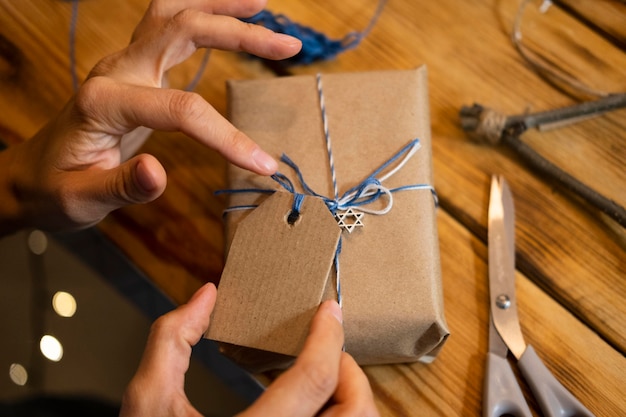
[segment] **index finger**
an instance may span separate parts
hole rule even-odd
[[[277,162],[260,148],[254,141],[237,129],[198,94],[176,90],[147,87],[118,83],[106,77],[93,77],[84,84],[76,97],[78,107],[85,118],[100,125],[99,128],[106,128],[106,133],[113,135],[121,135],[139,126],[145,126],[154,129],[168,131],[179,131],[203,144],[215,149],[234,164],[262,175],[270,175],[277,171]]]
[[[193,9],[185,9],[163,23],[156,29],[134,40],[123,52],[121,56],[138,72],[142,73],[144,77],[148,76],[160,80],[163,72],[185,60],[199,48],[211,48],[239,52],[246,52],[267,59],[283,59],[295,55],[301,48],[301,41],[294,37],[284,34],[276,33],[262,26],[246,23],[229,16],[209,14]]]
[[[340,322],[341,311],[336,301],[325,301],[320,307],[313,319],[310,332],[300,355],[293,366],[278,378],[254,404],[240,416],[311,416],[318,412],[331,396],[337,387],[344,339],[343,329]]]

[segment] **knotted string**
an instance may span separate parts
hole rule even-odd
[[[351,188],[341,195],[334,198],[330,198],[316,192],[305,181],[304,176],[298,165],[290,159],[287,155],[283,154],[280,160],[293,170],[305,194],[322,199],[330,211],[334,215],[339,211],[345,211],[351,208],[358,208],[360,212],[377,215],[387,214],[393,206],[393,194],[400,191],[413,190],[430,190],[437,205],[437,196],[433,187],[426,184],[407,185],[395,188],[387,188],[382,183],[400,170],[417,151],[421,147],[419,139],[415,139],[407,143],[404,147],[357,185]],[[286,190],[294,195],[298,194],[291,180],[283,174],[279,172],[270,177]],[[270,193],[275,190],[251,188],[253,189],[221,190],[217,193]],[[387,197],[387,204],[381,209],[375,209],[366,207],[383,197]],[[253,208],[257,206],[234,206],[225,210],[230,211]],[[385,174],[380,175],[397,161],[399,163]],[[330,171],[334,170],[332,163]]]
[[[393,205],[393,193],[410,190],[430,190],[436,207],[438,203],[437,193],[430,184],[421,184],[407,185],[394,188],[387,188],[382,183],[400,170],[414,155],[420,147],[419,139],[412,140],[393,156],[374,171],[360,183],[339,196],[336,178],[331,139],[328,127],[328,119],[325,109],[322,81],[322,76],[318,75],[317,80],[320,108],[323,123],[329,163],[333,185],[334,198],[329,198],[314,191],[307,183],[298,165],[285,154],[281,155],[281,161],[291,168],[295,173],[304,194],[297,192],[293,182],[286,176],[279,171],[270,177],[287,191],[294,195],[294,200],[288,220],[292,225],[299,215],[304,196],[307,195],[322,199],[332,214],[354,208],[358,208],[361,212],[378,215],[388,214]],[[340,236],[334,257],[334,263],[336,279],[337,302],[342,306],[342,299],[339,261],[342,245],[342,237]],[[235,189],[219,190],[215,194],[256,193],[274,193],[277,189],[247,188],[245,189]],[[227,208],[224,213],[239,210],[255,209],[259,205],[240,205]],[[387,197],[387,204],[381,209],[373,209],[366,206],[378,201],[382,197]]]

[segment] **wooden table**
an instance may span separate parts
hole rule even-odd
[[[480,414],[488,327],[486,226],[490,175],[503,174],[511,185],[516,204],[517,284],[522,331],[556,377],[599,417],[626,414],[626,234],[623,228],[551,181],[533,172],[509,150],[472,143],[459,126],[458,111],[462,105],[478,102],[508,114],[542,110],[573,104],[577,99],[554,88],[537,75],[512,46],[509,34],[518,5],[517,0],[420,2],[389,0],[376,26],[359,47],[331,61],[289,70],[292,74],[412,68],[425,63],[429,68],[435,185],[441,201],[438,220],[446,315],[452,335],[435,363],[366,367],[377,401],[383,416],[474,416]],[[216,153],[179,134],[156,132],[142,150],[158,156],[168,171],[169,185],[162,198],[151,204],[118,210],[98,226],[160,287],[177,302],[184,302],[202,282],[218,279],[223,263],[223,238],[221,216],[225,201],[212,193],[224,187],[224,162]],[[12,144],[30,137],[59,109],[72,92],[68,60],[69,4],[61,1],[1,0],[0,5],[0,136]],[[617,1],[559,0],[543,15],[533,2],[523,19],[524,43],[569,74],[598,89],[616,93],[626,91],[626,4]],[[546,132],[528,131],[522,139],[552,162],[621,205],[626,207],[626,110],[622,110],[564,128]],[[124,46],[149,0],[81,1],[77,31],[77,70],[81,80],[100,57]],[[268,7],[336,38],[366,26],[376,7],[377,0],[315,1],[270,0]],[[213,51],[209,68],[196,90],[224,114],[226,107],[224,80],[277,76],[266,65],[238,54]],[[193,77],[201,58],[200,53],[171,73],[172,86],[182,87]]]

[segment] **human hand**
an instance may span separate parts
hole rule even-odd
[[[343,331],[341,323],[341,312],[336,302],[328,301],[322,304],[313,319],[310,332],[302,352],[292,367],[275,380],[253,405],[243,412],[238,417],[271,416],[354,416],[365,417],[378,415],[367,378],[349,354],[341,351],[343,343]],[[124,395],[120,417],[150,416],[155,417],[200,416],[199,412],[190,404],[184,392],[184,375],[188,368],[192,345],[198,342],[208,327],[210,314],[215,303],[216,291],[213,284],[207,284],[198,291],[187,304],[159,318],[153,325],[142,360]]]
[[[328,417],[374,417],[379,415],[367,377],[351,356],[342,350],[344,338],[341,309],[335,301],[325,301],[319,308],[311,323],[311,328],[303,349],[292,367],[275,380],[253,405],[237,417],[262,417],[266,416],[281,417],[309,417],[313,416]]]
[[[166,184],[166,174],[160,163],[152,155],[142,154],[125,161],[129,154],[128,149],[137,149],[146,135],[134,130],[139,127],[169,131],[179,131],[218,151],[235,164],[263,175],[275,173],[277,163],[250,139],[234,127],[200,96],[195,93],[166,88],[163,84],[164,76],[170,68],[183,61],[199,48],[213,48],[246,52],[270,59],[288,58],[298,52],[301,46],[300,40],[275,33],[262,27],[241,22],[237,17],[248,17],[261,10],[266,2],[262,0],[231,1],[227,0],[187,0],[181,1],[153,0],[144,17],[135,30],[130,44],[124,50],[103,59],[95,66],[82,86],[57,117],[31,139],[2,153],[8,185],[0,184],[0,195],[4,192],[14,199],[0,215],[17,227],[32,226],[50,230],[83,228],[95,224],[112,211],[125,205],[152,201],[162,193]]]
[[[187,303],[157,319],[152,325],[144,353],[136,373],[130,382],[123,396],[120,417],[141,417],[146,416],[155,417],[202,416],[191,404],[184,391],[184,377],[189,367],[192,348],[201,338],[208,328],[209,320],[216,298],[216,290],[214,284],[210,283],[200,288]]]

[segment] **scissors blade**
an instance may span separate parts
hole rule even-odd
[[[513,198],[507,183],[503,177],[499,176],[492,177],[489,209],[488,232],[489,280],[490,308],[493,323],[503,341],[517,359],[521,357],[526,347],[518,320],[517,306],[515,292],[515,250],[514,227],[514,211]]]
[[[489,324],[489,331],[488,335],[489,339],[489,352],[503,358],[507,358],[508,349],[507,345],[503,341],[494,325],[493,320],[490,313]]]

